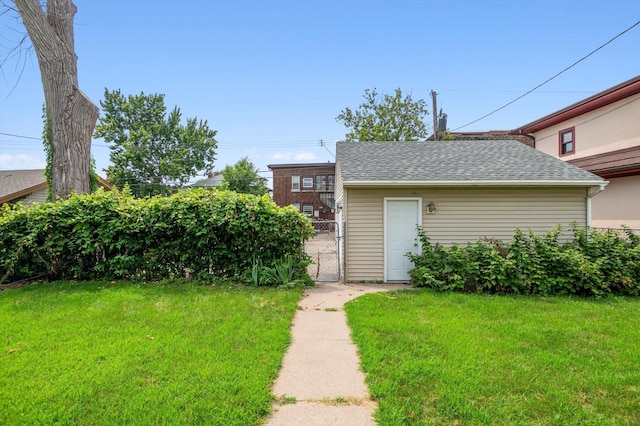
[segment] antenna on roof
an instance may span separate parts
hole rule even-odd
[[[441,107],[438,117],[438,130],[441,130],[446,131],[447,127],[447,114],[443,112]]]
[[[438,128],[439,122],[438,124],[437,105],[437,93],[433,90],[431,90],[432,103],[433,109],[433,135],[434,141],[439,141]]]

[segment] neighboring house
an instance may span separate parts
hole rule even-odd
[[[197,181],[189,186],[194,187],[205,187],[209,188],[218,187],[222,185],[224,181],[224,177],[222,172],[208,172],[207,177],[208,178]],[[267,179],[262,177],[257,176],[255,183],[252,183],[251,186],[255,186],[257,184],[262,184],[266,186]]]
[[[223,176],[221,172],[209,172],[206,179],[199,180],[191,185],[193,187],[215,187],[220,186],[223,182]]]
[[[514,134],[511,130],[490,130],[488,131],[464,132],[447,132],[442,134],[440,141],[444,137],[449,140],[495,140],[516,140],[528,146],[534,147],[534,138],[527,135]],[[426,140],[433,141],[433,135]]]
[[[350,281],[407,281],[412,266],[405,253],[420,250],[416,226],[421,226],[434,244],[468,243],[484,237],[505,240],[511,240],[515,227],[544,235],[559,223],[569,228],[574,221],[580,226],[588,225],[590,200],[608,183],[600,177],[515,141],[440,141],[436,142],[338,142],[336,149],[336,196],[338,220],[345,224],[344,243],[345,280]]]
[[[335,163],[325,163],[272,164],[267,166],[273,173],[273,201],[280,206],[292,205],[315,220],[335,220],[335,201],[334,197],[335,177]]]
[[[640,75],[629,80],[523,126],[513,131],[514,134],[529,135],[535,138],[535,148],[601,176],[610,182],[605,192],[593,200],[593,215],[592,226],[600,228],[618,228],[624,225],[640,230]]]
[[[30,170],[0,170],[0,205],[6,203],[20,201],[27,205],[37,202],[44,202],[47,200],[48,190],[44,169],[32,169]],[[110,190],[113,187],[107,182],[103,178],[99,177],[99,184],[103,187]]]

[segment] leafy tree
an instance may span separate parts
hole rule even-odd
[[[51,163],[51,189],[53,196],[65,198],[73,192],[86,193],[90,190],[89,174],[91,137],[99,114],[98,109],[79,88],[77,68],[77,58],[74,47],[73,21],[77,9],[71,0],[50,0],[43,4],[38,0],[14,0],[16,8],[26,29],[37,56],[40,70],[48,116],[50,117]]]
[[[112,164],[106,169],[109,182],[120,188],[128,184],[133,194],[137,196],[167,194],[173,189],[184,186],[190,178],[212,169],[215,158],[217,143],[214,138],[217,132],[209,129],[207,121],[190,118],[184,127],[181,123],[182,114],[177,106],[167,115],[163,94],[135,95],[123,96],[119,90],[111,91],[105,90],[104,101],[99,102],[105,114],[99,118],[94,137],[102,137],[106,142],[114,144],[110,157]]]
[[[371,92],[368,88],[364,94],[365,101],[359,106],[358,110],[354,111],[347,107],[336,117],[336,121],[341,122],[350,130],[345,136],[345,141],[412,141],[427,137],[427,127],[423,119],[428,114],[426,102],[421,99],[414,101],[410,94],[403,97],[402,90],[397,88],[394,95],[385,95],[379,96],[375,89]]]
[[[227,165],[222,171],[223,179],[223,188],[231,190],[239,193],[243,193],[255,195],[265,195],[268,191],[264,179],[258,175],[258,170],[248,158],[244,157],[232,166]]]

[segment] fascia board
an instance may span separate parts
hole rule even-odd
[[[377,187],[381,186],[386,187],[451,187],[478,186],[500,186],[523,187],[540,186],[538,187],[551,186],[571,186],[586,187],[607,185],[610,182],[602,180],[547,180],[546,181],[534,180],[530,181],[526,180],[505,180],[501,181],[489,180],[476,180],[472,181],[343,181],[343,187]]]
[[[45,182],[38,184],[28,188],[12,193],[0,198],[0,204],[2,204],[13,200],[30,194],[39,190],[47,188],[47,182]]]

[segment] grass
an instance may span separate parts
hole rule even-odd
[[[499,297],[439,293],[424,291],[399,292],[390,297],[384,293],[367,295],[350,302],[345,307],[373,399],[380,403],[375,416],[381,425],[427,424],[438,425],[617,425],[640,424],[640,299],[615,298],[600,300],[560,298]]]
[[[270,389],[279,369],[283,355],[290,341],[289,327],[302,290],[251,289],[171,283],[153,285],[95,282],[85,283],[59,282],[0,292],[0,424],[22,424],[203,424],[248,425],[262,423],[270,411],[273,398]]]

